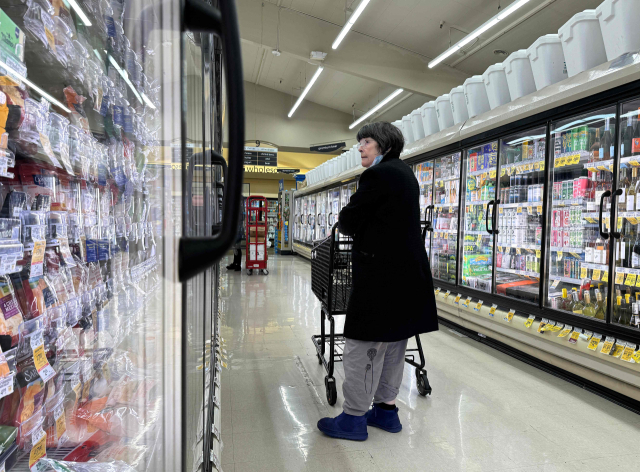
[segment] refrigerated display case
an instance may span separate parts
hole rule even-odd
[[[291,253],[292,249],[292,240],[299,237],[296,232],[299,226],[295,223],[298,215],[298,207],[297,203],[292,214],[293,197],[293,190],[280,190],[278,198],[278,205],[277,242],[276,251],[280,254],[287,255]]]

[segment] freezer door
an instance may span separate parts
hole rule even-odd
[[[418,181],[420,190],[420,208],[421,220],[426,222],[429,219],[428,229],[425,235],[425,247],[428,255],[431,256],[430,250],[431,246],[431,226],[430,221],[432,212],[433,196],[433,162],[429,162],[414,164],[414,173]]]
[[[613,238],[611,226],[612,194],[615,190],[614,171],[617,164],[614,142],[616,123],[616,107],[612,106],[552,123],[550,134],[553,153],[549,193],[547,219],[549,227],[547,245],[547,259],[548,263],[545,305],[560,310],[572,313],[579,317],[587,316],[605,321],[606,301],[609,296],[610,272],[610,263],[617,241],[623,240],[627,242],[631,236],[631,226],[619,227],[626,235],[623,239]],[[616,276],[621,278],[622,282],[615,281],[617,288],[626,293],[627,271],[622,262]],[[618,200],[613,200],[614,210],[626,210],[626,193]],[[621,168],[622,179],[627,184],[627,168]]]
[[[465,160],[463,167],[465,185],[463,190],[464,194],[463,217],[461,232],[462,237],[461,284],[491,294],[493,281],[493,261],[494,241],[492,223],[493,213],[496,197],[496,190],[498,162],[498,142],[494,141],[465,151]]]
[[[500,152],[499,204],[498,204],[495,265],[496,277],[495,293],[539,305],[540,289],[541,248],[543,228],[543,197],[544,193],[546,146],[546,127],[540,127],[501,139]]]
[[[433,196],[433,207],[430,216],[432,229],[431,234],[431,270],[434,278],[451,283],[456,283],[457,265],[458,227],[460,189],[460,180],[461,154],[460,152],[437,158],[433,162],[434,175]]]

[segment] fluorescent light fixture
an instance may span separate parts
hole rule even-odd
[[[125,82],[129,86],[140,103],[142,104],[143,100],[140,95],[131,82],[126,71],[122,70],[114,59],[112,55],[108,55],[109,60],[123,78]]]
[[[68,1],[70,5],[75,11],[86,26],[92,26],[92,24],[88,17],[75,0],[68,0]]]
[[[345,24],[337,37],[334,41],[332,45],[332,49],[337,49],[340,44],[346,35],[352,27],[368,4],[369,4],[370,0],[361,0],[361,2]]]
[[[289,119],[291,117],[303,100],[323,70],[323,66],[320,66],[315,73],[290,111],[288,115]]]
[[[530,1],[531,0],[518,0],[512,4],[504,10],[497,15],[497,19],[500,21],[502,20]]]
[[[0,61],[0,67],[4,68],[5,70],[19,80],[23,82],[37,92],[44,98],[51,103],[61,108],[67,112],[71,114],[71,110],[66,107],[63,103],[54,98],[32,82],[25,77],[20,74],[12,68],[2,61]]]
[[[467,35],[462,39],[453,45],[433,60],[429,62],[428,67],[433,68],[445,59],[449,57],[466,45],[497,24],[511,14],[530,1],[531,0],[517,0],[501,12],[497,14],[482,25]]]
[[[376,105],[366,113],[357,120],[352,123],[349,127],[349,129],[353,129],[357,125],[363,121],[403,92],[403,88],[399,88]]]
[[[155,109],[156,109],[156,107],[146,95],[145,93],[142,93],[142,97],[144,101],[150,108]]]

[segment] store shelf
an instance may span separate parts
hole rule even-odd
[[[530,250],[540,250],[542,246],[538,245],[514,244],[501,244],[500,243],[496,244],[500,247],[507,248],[523,249]]]
[[[433,232],[436,233],[443,233],[452,234],[456,234],[458,233],[457,229],[434,229]]]
[[[543,203],[544,202],[538,201],[540,202],[530,202],[508,203],[500,203],[499,208],[516,208],[520,207],[527,208],[531,208],[531,207],[535,208],[539,206],[542,207]]]
[[[458,204],[456,203],[446,203],[442,204],[434,204],[434,208],[438,209],[441,208],[447,208],[451,209],[453,208],[457,209],[458,208]]]
[[[488,204],[492,199],[488,200],[483,200],[471,202],[468,201],[466,202],[465,203],[466,206],[483,206]]]
[[[440,186],[439,183],[442,183],[450,181],[459,180],[461,176],[457,175],[455,176],[448,177],[436,179],[435,180],[436,185]]]
[[[581,267],[586,267],[584,268],[595,270],[608,271],[608,265],[601,264],[587,263],[580,263]]]
[[[565,247],[551,246],[550,249],[553,252],[557,252],[561,251],[564,253],[568,253],[583,254],[584,252],[584,248],[582,247],[568,247],[570,246]]]
[[[470,230],[465,230],[464,232],[465,234],[474,235],[484,235],[488,237],[492,236],[485,230],[486,231]]]
[[[495,178],[496,174],[496,168],[497,167],[493,166],[492,167],[488,169],[478,170],[470,172],[467,173],[468,176],[479,176],[485,174],[487,174],[486,178]]]
[[[535,172],[539,171],[541,166],[544,162],[544,159],[528,159],[530,160],[521,161],[516,163],[506,164],[501,165],[501,176],[506,173],[510,173],[511,170],[515,170],[519,174],[526,173]],[[542,165],[543,169],[545,167]]]
[[[582,280],[580,279],[571,278],[562,276],[553,276],[553,275],[549,277],[549,283],[553,283],[558,280],[562,282],[573,284],[580,285],[582,284]]]
[[[575,199],[559,200],[554,200],[553,202],[553,206],[555,207],[574,206],[586,206],[587,202],[588,201],[584,198],[579,198]]]
[[[506,268],[496,267],[496,271],[502,272],[529,277],[540,278],[540,274],[536,272],[523,271],[519,270],[507,269]]]
[[[635,276],[640,275],[640,269],[636,268],[626,268],[616,267],[615,270],[616,273],[630,274],[637,275]]]
[[[608,160],[605,160],[585,163],[583,164],[584,168],[594,172],[598,170],[603,171],[613,172],[613,166],[614,162],[613,158]]]

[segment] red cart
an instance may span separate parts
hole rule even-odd
[[[268,203],[266,198],[261,196],[249,196],[246,201],[246,269],[248,275],[252,275],[254,269],[261,271],[263,275],[268,275],[267,264],[267,250],[268,228],[267,214],[268,212]]]

